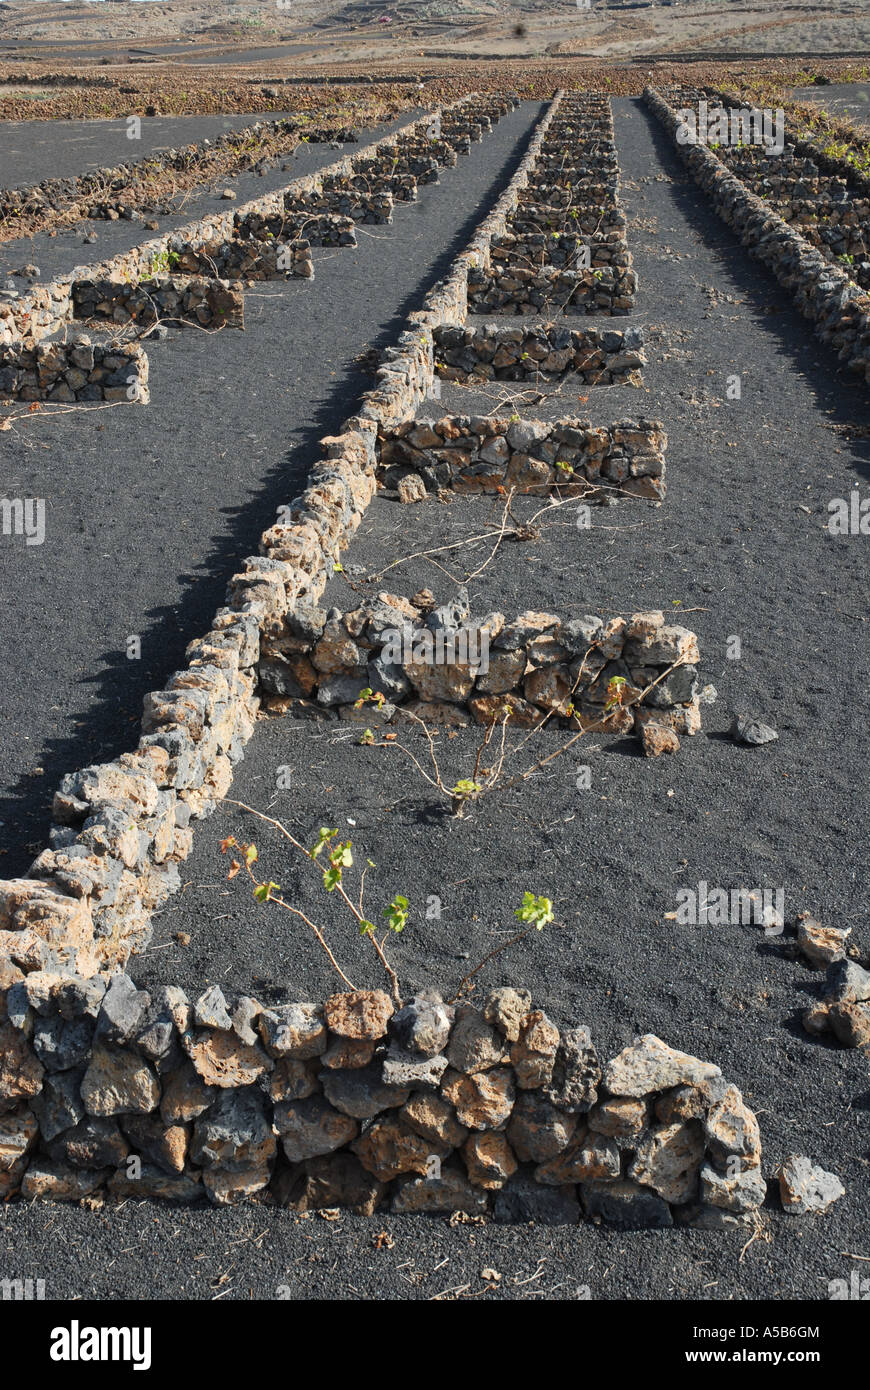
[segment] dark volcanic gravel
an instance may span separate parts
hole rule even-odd
[[[80,176],[104,166],[147,159],[159,151],[212,139],[228,131],[242,129],[260,120],[275,120],[285,113],[142,117],[142,139],[133,141],[128,138],[126,121],[119,117],[96,120],[21,120],[0,122],[0,187],[29,186],[45,179]],[[136,114],[135,102],[130,114]]]
[[[841,427],[870,425],[866,393],[812,337],[786,297],[715,218],[637,102],[614,102],[632,247],[641,287],[636,322],[647,324],[651,358],[643,389],[604,389],[578,408],[566,386],[565,413],[659,416],[670,434],[668,496],[662,507],[625,503],[596,512],[591,531],[577,531],[567,507],[535,541],[505,543],[469,586],[473,609],[627,612],[657,606],[680,615],[700,636],[704,670],[720,691],[700,733],[674,758],[647,762],[630,743],[584,740],[521,786],[505,787],[456,821],[398,748],[361,747],[353,726],[263,720],[238,771],[231,795],[285,821],[309,844],[327,823],[355,842],[358,866],[370,857],[366,900],[372,916],[398,891],[413,903],[410,924],[389,946],[406,992],[425,984],[447,988],[515,930],[514,910],[525,890],[553,897],[557,922],[486,968],[481,985],[520,982],[559,1024],[586,1023],[608,1057],[645,1030],[718,1063],[760,1115],[767,1173],[789,1152],[806,1153],[841,1176],[847,1195],[818,1221],[797,1221],[774,1210],[743,1259],[744,1233],[620,1233],[595,1228],[450,1227],[444,1220],[343,1216],[333,1224],[261,1208],[177,1213],[128,1203],[118,1216],[15,1206],[5,1213],[10,1260],[23,1277],[54,1268],[59,1233],[67,1248],[53,1275],[59,1295],[209,1298],[226,1269],[234,1298],[271,1297],[285,1283],[301,1298],[428,1298],[448,1288],[479,1295],[487,1265],[505,1274],[487,1298],[570,1299],[586,1284],[593,1299],[826,1299],[829,1280],[848,1277],[855,1265],[843,1252],[867,1254],[868,1079],[865,1057],[809,1039],[798,1020],[821,980],[794,957],[790,934],[768,939],[757,926],[683,927],[670,920],[681,886],[784,888],[787,919],[806,906],[868,948],[866,813],[867,568],[861,537],[831,538],[824,528],[828,501],[868,482],[868,441],[848,441]],[[229,804],[199,828],[182,888],[156,921],[154,943],[131,971],[144,984],[173,981],[199,993],[209,983],[316,999],[336,984],[315,942],[277,908],[256,906],[243,880],[227,883],[217,842],[228,832],[259,842],[262,870],[322,923],[355,984],[380,983],[373,952],[269,829]],[[404,507],[381,497],[371,506],[327,601],[353,607],[346,583],[410,594],[424,584],[446,600],[452,581],[428,559],[414,559],[365,584],[399,557],[477,533],[499,519],[496,499]],[[779,741],[762,749],[736,747],[725,734],[734,711],[750,711],[778,727]],[[445,782],[469,774],[479,735],[472,730],[436,739]],[[483,565],[494,541],[437,557],[458,580]],[[520,772],[568,739],[555,731],[531,740],[510,766]],[[426,742],[413,730],[398,737],[426,765]],[[726,400],[725,378],[742,375],[742,400]],[[577,790],[578,767],[591,768],[591,790]],[[736,634],[743,658],[729,661],[725,646]],[[373,1235],[390,1233],[394,1247],[374,1251]],[[518,517],[543,505],[523,498]]]
[[[793,89],[790,95],[796,101],[818,104],[837,116],[870,125],[870,83],[832,83]]]

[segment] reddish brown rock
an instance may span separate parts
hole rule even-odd
[[[559,1186],[584,1182],[599,1179],[614,1179],[620,1177],[620,1157],[619,1150],[614,1140],[583,1127],[564,1150],[548,1161],[538,1166],[535,1171],[535,1181],[550,1186]]]
[[[460,1123],[473,1130],[483,1130],[497,1128],[509,1118],[515,1097],[513,1072],[509,1068],[497,1067],[488,1071],[467,1075],[450,1070],[445,1073],[441,1086],[441,1095],[454,1106]]]
[[[462,1152],[468,1172],[469,1179],[474,1186],[489,1190],[496,1190],[502,1187],[517,1169],[517,1161],[507,1140],[502,1133],[494,1131],[472,1133],[462,1148]]]
[[[698,1194],[699,1176],[705,1149],[703,1128],[698,1120],[689,1120],[654,1130],[643,1137],[628,1172],[628,1178],[652,1189],[666,1201],[677,1205],[696,1200]]]
[[[414,660],[405,663],[404,669],[419,697],[425,701],[462,703],[473,690],[478,665],[470,662],[445,662],[438,664],[431,662]]]
[[[572,681],[567,667],[560,665],[548,665],[532,671],[525,677],[523,688],[524,698],[532,704],[564,716],[571,714],[573,708],[572,693]]]
[[[509,711],[508,725],[513,727],[530,728],[541,722],[545,715],[544,711],[515,694],[509,693],[503,695],[483,695],[470,699],[468,704],[476,722],[485,726],[494,722],[498,724],[503,719],[505,711]]]
[[[36,1116],[27,1108],[14,1113],[0,1117],[0,1199],[4,1198],[20,1186],[27,1164],[27,1157],[37,1139],[39,1130]]]
[[[102,1186],[106,1175],[101,1170],[72,1170],[63,1165],[40,1160],[30,1164],[21,1185],[22,1196],[28,1200],[40,1198],[56,1201],[76,1201],[92,1193]]]
[[[186,1044],[188,1055],[201,1079],[208,1085],[223,1088],[238,1087],[250,1085],[271,1068],[272,1063],[260,1046],[244,1044],[234,1033],[214,1030],[201,1030],[194,1034]]]
[[[44,1068],[29,1045],[23,1033],[7,1022],[0,1024],[0,1114],[17,1108],[21,1102],[29,1100],[41,1091]]]
[[[355,1156],[349,1153],[337,1153],[311,1159],[306,1163],[301,1194],[294,1206],[301,1212],[337,1208],[347,1208],[365,1216],[371,1216],[384,1198],[387,1186],[367,1171]]]
[[[527,664],[526,651],[520,649],[509,652],[492,652],[489,657],[488,670],[478,676],[475,688],[478,695],[501,695],[513,690],[522,679]]]
[[[679,738],[674,730],[654,723],[647,723],[640,726],[641,741],[644,753],[648,757],[654,757],[678,752],[680,747]]]
[[[725,1097],[728,1087],[723,1077],[715,1077],[696,1086],[683,1086],[668,1090],[659,1096],[655,1103],[655,1115],[659,1122],[665,1125],[692,1119],[705,1119],[711,1106]]]
[[[632,1148],[645,1129],[649,1119],[649,1106],[647,1102],[629,1097],[614,1097],[602,1101],[591,1109],[588,1115],[588,1125],[591,1130],[616,1140],[617,1144]]]
[[[205,1168],[202,1173],[202,1185],[210,1201],[219,1206],[232,1205],[250,1198],[267,1187],[271,1178],[271,1170],[267,1164],[253,1164],[246,1168],[230,1170],[219,1168]]]
[[[439,1177],[419,1177],[400,1180],[391,1206],[394,1214],[439,1213],[449,1213],[460,1211],[473,1215],[483,1215],[487,1210],[489,1200],[485,1191],[475,1188],[468,1180],[464,1173],[454,1168],[443,1168]]]
[[[191,1064],[186,1064],[171,1076],[166,1083],[160,1107],[162,1120],[168,1125],[192,1120],[201,1114],[211,1105],[218,1095],[218,1090],[205,1084],[199,1077]]]
[[[317,1061],[303,1061],[287,1058],[277,1060],[273,1071],[260,1081],[273,1103],[305,1099],[314,1094],[320,1089]]]
[[[433,1159],[439,1160],[449,1154],[449,1147],[425,1138],[395,1117],[376,1120],[352,1146],[363,1167],[380,1181],[388,1182],[404,1173],[416,1173],[424,1175],[431,1171]]]
[[[394,1006],[387,994],[378,990],[358,990],[331,996],[324,1005],[324,1016],[330,1032],[344,1039],[377,1041],[386,1035],[387,1024],[394,1011]]]
[[[741,1157],[744,1167],[755,1167],[761,1162],[761,1140],[758,1122],[754,1113],[746,1105],[738,1088],[729,1084],[722,1099],[711,1105],[704,1126],[707,1148],[713,1160],[724,1166],[732,1156]]]
[[[24,972],[17,967],[8,957],[0,956],[0,1024],[5,1023],[8,1017],[7,1013],[6,1002],[8,991],[14,985],[24,980]]]
[[[831,1028],[840,1043],[847,1047],[870,1047],[870,1004],[863,1002],[855,1003],[833,1003],[828,1010],[828,1019]]]
[[[322,1065],[333,1070],[351,1070],[364,1068],[370,1063],[374,1055],[376,1045],[375,1041],[339,1038],[334,1038],[320,1060]]]
[[[185,1124],[165,1124],[155,1115],[123,1116],[122,1127],[135,1150],[156,1166],[165,1171],[179,1174],[184,1171],[190,1139],[190,1126]]]
[[[850,928],[842,929],[824,926],[815,919],[810,912],[804,911],[797,916],[797,939],[800,950],[814,968],[825,968],[835,961],[845,957]]]
[[[551,1081],[560,1039],[559,1031],[543,1012],[538,1010],[528,1014],[524,1020],[517,1041],[511,1046],[510,1057],[516,1076],[517,1086],[521,1089],[535,1089],[548,1085]]]
[[[145,1198],[185,1204],[195,1201],[202,1197],[204,1190],[198,1174],[168,1173],[165,1169],[145,1163],[135,1176],[126,1165],[115,1172],[109,1180],[107,1187],[108,1193],[119,1201],[130,1199],[139,1200]]]
[[[427,495],[426,484],[420,475],[411,473],[405,476],[399,480],[397,487],[398,496],[401,503],[408,504],[424,501]]]
[[[486,1020],[497,1028],[509,1042],[516,1042],[519,1037],[523,1021],[530,1010],[531,996],[527,990],[519,990],[509,987],[500,987],[491,991],[484,1003],[483,1013]]]
[[[424,1138],[452,1148],[459,1148],[468,1136],[469,1130],[459,1122],[453,1107],[440,1097],[420,1092],[413,1094],[400,1111],[400,1116],[407,1124]]]

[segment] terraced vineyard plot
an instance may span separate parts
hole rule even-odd
[[[403,1213],[459,1207],[500,1220],[576,1221],[581,1211],[633,1227],[714,1226],[736,1242],[712,1256],[725,1286],[744,1297],[769,1285],[812,1294],[826,1261],[773,1206],[763,1178],[800,1143],[847,1187],[825,1220],[832,1242],[847,1249],[861,1205],[861,1113],[862,1053],[821,1043],[801,1026],[803,998],[817,998],[823,981],[796,958],[798,936],[765,934],[763,923],[677,921],[681,890],[786,888],[789,913],[807,905],[833,925],[863,922],[855,843],[844,844],[839,824],[854,812],[853,769],[860,744],[846,669],[862,669],[856,611],[840,610],[840,594],[866,591],[858,553],[823,528],[828,491],[848,491],[862,446],[835,458],[827,424],[805,387],[855,423],[868,413],[858,380],[838,380],[779,291],[728,240],[638,106],[617,108],[625,194],[636,228],[644,373],[632,386],[599,361],[588,384],[557,363],[500,380],[469,368],[462,386],[436,374],[450,335],[489,331],[466,317],[469,266],[501,233],[540,147],[533,141],[511,187],[431,293],[404,312],[374,384],[323,446],[324,458],[231,583],[228,603],[168,689],[150,698],[138,757],[67,781],[55,807],[54,849],[40,866],[70,895],[92,869],[71,852],[78,843],[129,857],[122,917],[105,880],[87,895],[99,932],[72,947],[79,968],[136,940],[146,953],[129,967],[152,1000],[120,987],[133,1009],[165,1008],[121,1038],[120,997],[98,1006],[117,1047],[166,1114],[154,1128],[122,1120],[124,1143],[158,1145],[177,1092],[190,1086],[204,1105],[184,1171],[148,1168],[149,1190],[226,1203],[266,1189],[303,1209],[324,1198]],[[418,725],[391,721],[373,675],[400,676],[371,640],[375,601],[436,634],[466,622],[463,595],[530,706],[543,669],[552,683],[581,637],[604,661],[603,715],[637,717],[636,651],[602,649],[610,639],[678,645],[660,656],[690,681],[655,710],[665,731],[696,702],[694,634],[719,695],[679,758],[642,759],[626,741],[567,743],[573,727],[527,728],[499,713],[513,686],[497,691],[492,732],[428,718],[438,766]],[[530,497],[505,494],[407,500],[374,491],[397,461],[382,450],[428,424],[493,438],[540,443],[569,416],[558,393],[590,385],[590,430],[614,438],[631,395],[638,434],[660,420],[668,435],[670,496],[626,499],[577,525],[578,497]],[[326,820],[331,868],[352,873],[338,840],[353,838],[356,864],[372,856],[367,902],[387,902],[403,929],[390,950],[408,1008],[395,1020],[368,931],[348,930],[338,902],[283,837],[232,804],[236,799],[284,820],[307,847]],[[612,1150],[595,1139],[598,1099],[580,1091],[600,1065],[606,1108],[622,1097],[644,1117],[645,1095],[713,1080],[706,1058],[739,1086],[687,1117],[657,1105],[648,1145],[629,1124]],[[636,1033],[651,1031],[693,1054],[654,1074],[646,1091],[620,1090],[618,1057]],[[452,993],[481,958],[505,945],[524,893],[528,934],[477,981],[482,1011],[448,1016],[421,989]],[[223,881],[219,844],[257,839],[266,903]],[[337,982],[320,942],[279,915],[276,892],[324,929],[356,991],[315,1007]],[[777,723],[780,742],[750,750],[727,737],[732,715],[751,711]],[[62,1142],[32,1161],[31,1194],[56,1192],[74,1152]],[[505,434],[479,432],[484,418],[454,403],[509,391],[514,407]],[[737,1268],[737,1242],[775,1230],[777,1258]],[[171,809],[185,893],[165,896],[174,876],[162,854]],[[254,734],[230,792],[228,786],[259,698],[274,717]],[[710,1106],[738,1114],[743,1140],[725,1147]],[[670,1185],[659,1164],[661,1146],[678,1144],[685,1184]],[[24,955],[28,887],[6,893]],[[303,694],[267,688],[280,669],[315,679]],[[183,1049],[157,1078],[156,1025]],[[642,1257],[644,1234],[619,1236],[622,1267]],[[530,990],[525,1003],[487,993],[505,978]],[[118,802],[145,838],[122,848]],[[98,1114],[103,1082],[91,1059],[85,1093]],[[247,1126],[231,1155],[214,1145],[242,1117]],[[257,1081],[257,1104],[243,1116],[235,1090]],[[613,1255],[603,1237],[590,1256],[598,1278]],[[508,1013],[541,1001],[545,1016],[523,1014],[514,1040]],[[151,893],[163,902],[151,947],[146,944]],[[610,320],[574,331],[585,338],[618,331]],[[109,1164],[99,1171],[114,1192],[131,1193]],[[651,1067],[661,1044],[645,1039],[638,1063]],[[809,814],[817,832],[808,867],[804,829]],[[746,410],[771,383],[766,415]],[[160,989],[181,980],[191,1004]],[[763,1158],[749,1107],[762,1115]],[[410,1046],[431,1025],[436,1045]],[[563,690],[559,721],[576,718]],[[772,294],[779,323],[759,313]],[[53,943],[71,950],[69,921]],[[185,835],[214,803],[215,819]],[[746,394],[726,394],[735,370]],[[770,1038],[785,1059],[770,1069]]]
[[[609,103],[595,95],[564,98],[554,110],[534,168],[502,235],[496,237],[483,264],[469,268],[469,311],[473,313],[526,314],[544,312],[622,314],[630,311],[636,283],[624,237],[624,219],[618,208],[618,176]]]
[[[672,135],[700,185],[710,193],[722,219],[737,229],[751,253],[769,265],[780,282],[793,289],[802,314],[816,323],[817,332],[851,368],[870,381],[870,298],[847,271],[835,266],[796,229],[767,207],[765,200],[752,193],[703,142],[684,140],[681,115],[656,91],[648,87],[644,96],[651,109]]]
[[[724,163],[750,190],[765,200],[788,224],[796,227],[804,238],[864,289],[870,287],[870,181],[846,161],[822,156],[821,151],[787,132],[781,150],[769,151],[761,145],[741,142],[736,147],[726,142],[711,141]],[[671,94],[678,105],[705,102],[714,111],[720,108],[715,94],[676,90]],[[826,173],[816,159],[832,171]],[[751,119],[749,108],[745,117]]]
[[[17,591],[23,629],[44,635],[8,674],[4,689],[9,783],[32,792],[30,741],[38,741],[45,773],[23,823],[20,808],[3,816],[7,867],[23,870],[45,832],[53,788],[68,769],[125,749],[140,718],[142,696],[182,662],[186,643],[207,628],[240,553],[252,548],[280,504],[299,487],[318,439],[367,384],[353,365],[362,345],[383,335],[403,301],[419,292],[421,273],[437,274],[440,251],[432,242],[437,227],[449,244],[498,182],[539,108],[517,112],[456,169],[457,188],[449,188],[451,170],[441,175],[446,187],[427,189],[417,208],[399,209],[393,229],[378,229],[355,250],[313,252],[323,264],[318,280],[267,286],[262,298],[248,299],[247,331],[212,339],[194,330],[164,343],[147,342],[153,404],[72,416],[52,407],[1,435],[10,492],[23,497],[53,496],[45,468],[46,449],[30,450],[35,427],[64,476],[49,512],[49,545],[9,549],[7,564],[22,564],[20,583],[7,594],[7,614]],[[82,559],[100,604],[84,623],[77,597]],[[126,658],[126,636],[142,637],[142,662]],[[372,298],[375,283],[392,287],[384,308]],[[94,498],[112,497],[112,511],[94,512]],[[72,470],[66,467],[73,446],[84,465]],[[361,318],[348,315],[348,298],[359,306]],[[94,692],[88,678],[104,671]],[[49,605],[29,594],[51,593]],[[44,696],[36,697],[37,682],[45,680]],[[295,324],[288,344],[287,314]],[[133,558],[119,569],[118,556]]]

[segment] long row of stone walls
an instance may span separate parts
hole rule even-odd
[[[335,176],[347,177],[352,173],[352,159],[347,155],[325,169],[292,181],[286,188],[250,201],[238,209],[212,214],[164,235],[141,243],[130,250],[91,267],[80,267],[70,274],[44,285],[36,285],[14,302],[0,304],[0,347],[25,341],[36,341],[61,331],[74,315],[74,285],[80,281],[122,283],[131,288],[141,281],[151,279],[158,267],[171,268],[175,260],[185,254],[231,242],[248,218],[279,216],[283,213],[286,197],[293,198],[322,191],[323,180]],[[378,143],[361,151],[359,157],[376,154]],[[418,122],[412,122],[408,129],[415,129]]]
[[[625,238],[625,218],[618,204],[618,165],[614,148],[612,116],[608,100],[593,95],[574,94],[564,98],[540,148],[535,166],[503,233],[494,239],[485,263],[469,270],[469,312],[506,315],[553,313],[612,315],[627,314],[632,308],[637,284]]]
[[[674,139],[677,150],[698,184],[709,196],[720,218],[735,230],[751,255],[770,268],[780,283],[792,292],[799,311],[814,323],[818,337],[837,351],[839,359],[870,383],[870,297],[853,279],[816,249],[761,198],[752,193],[711,150],[704,145],[680,142],[676,135],[681,126],[680,114],[653,88],[645,88],[646,105]]]
[[[312,469],[304,492],[280,510],[279,521],[262,536],[261,553],[244,561],[228,586],[226,606],[217,613],[211,631],[188,647],[189,666],[174,675],[165,689],[146,697],[140,746],[115,761],[68,774],[55,797],[50,845],[33,863],[27,878],[0,883],[0,957],[7,952],[18,968],[43,968],[46,962],[87,975],[121,966],[150,938],[150,916],[179,885],[178,865],[190,852],[193,822],[210,814],[232,784],[232,770],[251,735],[260,701],[256,674],[261,639],[290,612],[316,603],[376,490],[377,431],[405,420],[427,397],[434,379],[433,334],[413,319],[357,413],[321,443],[325,458]],[[465,283],[465,259],[458,269],[424,299],[424,317],[457,316]],[[495,104],[495,112],[512,109],[502,99]]]
[[[731,112],[736,112],[735,129],[739,135],[741,119],[749,139],[735,143],[712,140],[718,129],[713,124],[710,139],[723,163],[789,224],[797,227],[806,240],[865,289],[870,288],[870,189],[855,190],[849,176],[850,166],[844,161],[825,160],[828,172],[783,128],[783,149],[768,149],[761,140],[763,112],[740,105],[737,95],[678,88],[667,92],[667,98],[681,109],[700,116],[700,102],[706,102],[708,129],[719,111],[728,113],[730,135]]]
[[[866,140],[861,140],[847,121],[831,120],[831,128],[836,137],[826,147],[817,136],[808,133],[812,127],[809,123],[817,114],[816,108],[792,102],[787,104],[783,112],[787,142],[794,147],[796,156],[810,159],[824,174],[842,178],[850,189],[862,197],[870,196],[870,177],[859,164],[860,151],[866,148]],[[732,109],[759,109],[734,89],[714,88],[709,91],[719,104]],[[707,95],[706,89],[688,88],[689,100],[696,100]]]
[[[237,155],[238,170],[249,168],[293,151],[302,135],[312,142],[351,143],[358,139],[355,131],[346,127],[313,128],[288,118],[258,123],[221,134],[210,141],[155,152],[146,159],[125,161],[117,165],[98,168],[78,177],[48,179],[32,187],[0,189],[0,221],[5,235],[13,235],[17,222],[35,217],[65,214],[70,219],[118,218],[139,205],[151,206],[151,193],[164,175],[193,174],[206,180],[210,169],[226,155]]]
[[[0,304],[0,389],[5,399],[64,403],[102,399],[147,404],[147,366],[139,349],[139,364],[124,385],[131,387],[128,396],[95,394],[104,377],[100,368],[82,384],[63,354],[91,348],[91,339],[79,337],[43,357],[40,371],[36,366],[37,344],[66,330],[74,319],[144,327],[162,318],[186,320],[205,328],[245,327],[241,280],[314,277],[311,245],[355,246],[355,221],[369,219],[373,207],[381,221],[391,221],[395,195],[416,197],[416,178],[411,174],[394,174],[395,161],[406,139],[414,145],[427,140],[449,147],[440,134],[443,111],[439,108],[385,142],[380,142],[237,210],[214,215],[138,246],[94,267],[83,267],[9,304]],[[501,98],[493,103],[494,114],[513,108],[516,99]],[[49,362],[58,362],[58,372],[49,373]]]

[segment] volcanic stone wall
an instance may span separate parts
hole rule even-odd
[[[642,350],[644,337],[642,328],[576,330],[550,323],[523,328],[493,324],[477,327],[446,327],[436,330],[435,339],[438,356],[438,375],[445,379],[463,382],[477,380],[556,380],[568,373],[575,374],[588,385],[641,384],[641,367],[647,362]]]
[[[676,149],[701,188],[707,193],[720,217],[737,232],[750,254],[771,269],[780,283],[793,293],[798,310],[814,323],[817,336],[834,348],[840,359],[870,383],[870,297],[855,281],[808,242],[795,227],[789,226],[765,201],[752,193],[709,148],[699,145],[677,143],[676,137],[680,116],[655,89],[646,88],[643,96],[651,111],[675,139]]]
[[[369,690],[378,698],[376,723],[389,723],[407,710],[427,723],[455,726],[498,723],[507,717],[514,726],[533,727],[547,717],[551,725],[616,734],[634,734],[647,745],[661,729],[692,736],[701,728],[698,638],[686,628],[667,625],[661,611],[606,621],[591,615],[568,619],[552,613],[524,612],[510,620],[497,611],[474,621],[462,604],[420,606],[395,594],[383,593],[346,613],[299,605],[264,635],[258,671],[261,688],[269,695],[285,697],[287,710],[303,714],[312,702],[335,717],[369,723],[376,718],[369,703],[360,706],[362,692]],[[611,709],[612,680],[622,681],[620,703]]]
[[[444,489],[466,494],[518,492],[580,497],[595,501],[618,494],[662,500],[665,495],[665,450],[668,442],[661,421],[624,420],[608,426],[593,427],[588,420],[573,418],[549,422],[506,418],[457,416],[434,421],[410,420],[388,433],[380,440],[378,479],[387,490],[400,490],[409,477],[419,478],[427,492],[437,494]]]
[[[618,206],[618,173],[610,105],[579,94],[563,97],[543,140],[518,205],[509,218],[505,232],[494,238],[487,259],[469,270],[469,312],[481,314],[538,314],[550,312],[608,315],[629,313],[637,284],[625,238],[625,218]]]
[[[766,1196],[758,1120],[717,1066],[670,1048],[653,1034],[643,1035],[603,1066],[586,1026],[559,1029],[522,989],[496,988],[475,1008],[426,992],[398,1006],[381,990],[354,990],[314,1003],[264,1004],[211,987],[193,1003],[174,985],[148,994],[123,973],[104,978],[6,971],[0,994],[6,1047],[0,1079],[0,1194],[74,1201],[103,1191],[116,1199],[155,1197],[188,1204],[204,1196],[218,1206],[268,1191],[276,1203],[300,1211],[347,1206],[369,1216],[380,1206],[397,1213],[466,1211],[508,1222],[576,1223],[583,1217],[628,1229],[664,1229],[678,1224],[712,1229],[749,1221]]]
[[[318,215],[335,215],[361,224],[376,225],[387,225],[393,222],[394,197],[390,191],[368,192],[342,182],[334,188],[285,195],[284,207],[288,215],[303,218]]]
[[[111,403],[148,404],[148,359],[140,347],[91,344],[89,337],[81,336],[75,341],[67,343],[40,342],[29,346],[16,345],[4,351],[0,368],[0,398],[30,402],[45,401],[61,404],[102,402]]]
[[[106,280],[81,280],[72,284],[73,305],[76,318],[95,321],[105,319],[119,325],[133,322],[142,326],[161,320],[193,322],[204,328],[244,328],[244,302],[241,287],[217,278],[192,278],[186,275],[157,277],[134,285]],[[251,278],[272,278],[260,257],[252,268]],[[43,342],[38,347],[57,346]],[[276,271],[282,278],[286,272]]]

